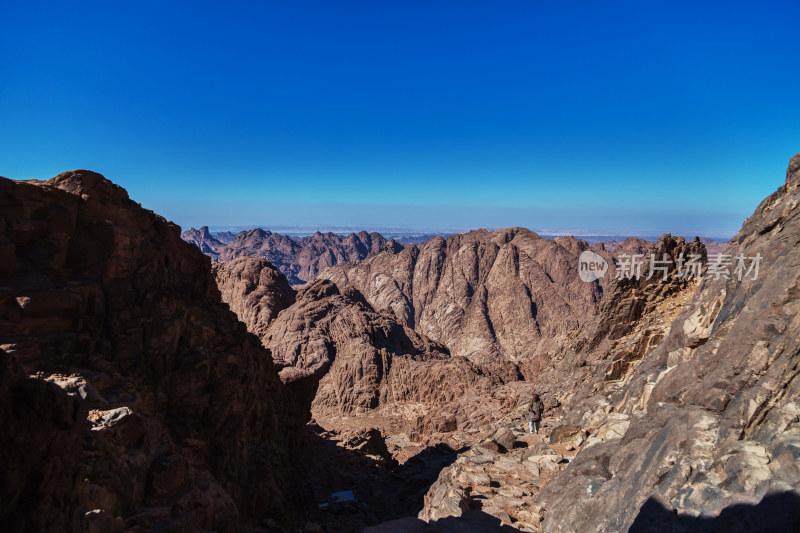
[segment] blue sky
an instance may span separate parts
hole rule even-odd
[[[134,199],[182,225],[386,225],[436,228],[522,226],[539,229],[600,232],[733,234],[762,198],[782,184],[787,160],[800,149],[800,44],[796,30],[799,2],[541,2],[537,1],[461,2],[80,2],[4,2],[0,7],[0,175],[16,179],[45,178],[75,167],[96,170],[126,188]]]

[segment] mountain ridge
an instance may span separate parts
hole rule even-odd
[[[198,230],[193,228],[182,233],[181,238],[195,245],[216,262],[226,262],[243,256],[258,257],[268,260],[284,274],[292,285],[301,285],[314,279],[321,270],[330,266],[345,262],[363,259],[386,244],[387,240],[379,233],[362,231],[344,236],[331,233],[322,233],[318,231],[311,235],[297,239],[260,228],[244,230],[234,236],[227,234],[220,235],[221,241],[211,233],[207,225]]]

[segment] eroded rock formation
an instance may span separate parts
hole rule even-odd
[[[797,490],[800,486],[800,403],[800,381],[798,377],[800,326],[800,246],[800,153],[790,161],[785,185],[763,202],[745,223],[725,253],[733,260],[729,270],[732,278],[706,276],[671,325],[664,339],[615,386],[598,385],[609,381],[607,372],[597,372],[572,398],[565,417],[591,429],[615,421],[620,424],[614,436],[584,449],[563,473],[543,490],[541,504],[549,510],[543,528],[557,532],[591,527],[601,530],[623,529],[631,525],[645,501],[652,497],[680,515],[715,517],[732,504],[756,504],[768,494]],[[760,256],[760,271],[738,277],[735,271],[740,253],[748,267]],[[598,411],[606,413],[596,417],[599,426],[590,422]],[[595,516],[590,527],[586,517]]]
[[[599,244],[593,249],[610,263],[610,270],[601,282],[583,283],[578,276],[578,256],[590,248],[585,242],[571,237],[544,239],[525,228],[510,228],[490,232],[480,230],[447,238],[436,237],[420,247],[386,248],[359,263],[336,266],[321,273],[319,277],[329,279],[340,285],[354,285],[376,309],[390,311],[402,323],[447,346],[452,354],[466,357],[480,366],[491,369],[499,360],[525,365],[537,359],[546,361],[552,351],[564,337],[590,317],[606,283],[616,272],[611,255]]]
[[[213,236],[208,227],[203,225],[199,230],[192,228],[182,233],[180,238],[196,246],[206,255],[212,258],[213,262],[219,260],[220,251],[223,247],[225,243]]]
[[[73,170],[46,181],[17,182],[0,178],[0,415],[4,429],[0,457],[2,475],[0,519],[4,531],[45,530],[49,531],[148,529],[232,531],[268,518],[284,524],[292,522],[304,505],[302,462],[298,460],[306,414],[292,403],[273,366],[270,356],[221,301],[208,258],[179,238],[179,228],[128,199],[127,192],[96,173]]]
[[[278,313],[295,303],[295,291],[290,286],[285,276],[269,262],[260,258],[243,257],[226,262],[212,264],[212,270],[223,300],[247,327],[250,332],[263,339],[270,323],[277,317]]]
[[[283,379],[290,383],[312,375],[320,380],[318,391],[308,390],[307,402],[313,400],[312,413],[321,418],[391,407],[399,417],[412,422],[419,416],[424,416],[430,407],[440,407],[469,392],[485,391],[499,383],[499,379],[484,375],[465,358],[451,357],[444,346],[429,339],[400,324],[390,315],[376,312],[356,290],[346,287],[341,291],[329,280],[318,280],[300,291],[295,304],[280,314],[267,330],[264,342],[272,352]]]

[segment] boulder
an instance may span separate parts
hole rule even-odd
[[[550,443],[553,444],[574,443],[580,440],[585,436],[585,432],[581,427],[569,425],[561,425],[552,429],[550,436]]]

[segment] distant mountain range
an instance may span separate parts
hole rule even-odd
[[[229,230],[212,232],[207,225],[199,229],[191,228],[182,233],[183,240],[194,244],[215,262],[226,261],[245,256],[256,257],[267,259],[285,275],[291,285],[300,285],[312,281],[326,268],[348,262],[360,261],[392,241],[391,247],[402,248],[409,245],[421,245],[437,237],[445,238],[470,232],[436,233],[425,233],[410,229],[387,227],[385,233],[361,231],[345,234],[331,231],[307,233],[310,227],[288,227],[281,233],[262,228],[248,228],[235,233]],[[613,253],[624,242],[634,241],[653,244],[660,236],[628,237],[617,235],[586,235],[579,238],[591,246],[602,242],[609,253]],[[728,241],[711,238],[701,238],[709,254],[721,253],[728,246]],[[558,235],[536,234],[550,240],[566,237]],[[349,229],[337,226],[336,230]]]
[[[234,237],[230,232],[212,234],[206,225],[198,230],[193,228],[182,233],[182,239],[195,245],[204,253],[216,261],[227,261],[244,256],[264,258],[277,267],[287,278],[290,284],[295,285],[303,284],[316,278],[317,274],[328,267],[347,262],[361,260],[388,243],[381,234],[363,231],[345,236],[329,233],[318,232],[306,237],[294,238],[259,228],[242,231]]]

